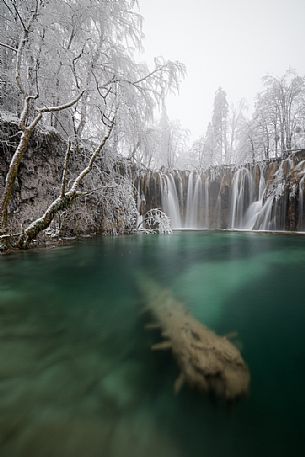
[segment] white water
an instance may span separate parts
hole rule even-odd
[[[200,174],[192,172],[190,172],[188,176],[187,194],[186,203],[186,211],[184,223],[184,228],[189,229],[205,229],[209,228],[209,179],[208,179]]]
[[[209,227],[209,181],[210,180],[206,179],[204,185],[204,205],[203,224],[203,228],[208,229]]]
[[[193,172],[191,172],[188,177],[187,196],[186,214],[185,227],[188,228],[194,228],[192,224],[194,217],[195,210],[194,193],[194,176]]]
[[[304,230],[305,226],[304,204],[304,199],[305,175],[301,178],[299,185],[299,192],[298,211],[299,215],[298,218],[298,230]]]
[[[245,229],[249,229],[251,230],[256,228],[256,223],[258,220],[263,208],[264,204],[264,194],[266,186],[266,185],[263,172],[263,168],[261,166],[260,170],[259,191],[258,196],[258,200],[255,201],[251,203],[246,212],[245,217],[245,222],[244,227]]]
[[[188,229],[195,229],[204,228],[201,222],[200,211],[206,205],[203,201],[204,193],[204,189],[200,174],[195,174],[191,172],[188,178],[187,200],[186,215],[185,220],[184,227]]]
[[[260,212],[258,213],[256,222],[254,224],[253,228],[256,228],[256,224],[258,226],[257,230],[269,230],[273,229],[272,212],[274,200],[274,196],[272,195],[267,198]]]
[[[175,181],[172,173],[165,175],[160,175],[161,183],[161,191],[162,205],[163,209],[170,219],[173,229],[177,229],[182,228],[182,224],[181,220],[179,203],[177,190]]]
[[[233,178],[232,201],[232,207],[231,228],[245,228],[245,212],[249,205],[249,200],[252,204],[253,194],[253,180],[251,175],[248,169],[243,167],[237,170]]]

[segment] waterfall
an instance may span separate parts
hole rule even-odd
[[[254,226],[253,225],[253,229],[262,230],[269,230],[273,229],[272,211],[275,197],[271,194],[266,200],[262,208],[257,217],[257,219]]]
[[[202,193],[203,193],[201,177],[200,174],[195,175],[192,171],[189,175],[188,183],[187,198],[187,202],[185,224],[185,228],[194,229],[201,228],[200,219],[200,210],[202,206]]]
[[[188,177],[187,198],[186,212],[185,223],[185,227],[188,228],[194,228],[191,226],[192,222],[194,210],[194,178],[193,180],[194,173],[192,172],[191,171]]]
[[[233,180],[231,214],[231,228],[244,228],[245,220],[245,213],[247,208],[252,201],[253,197],[253,180],[251,174],[247,168],[243,167],[243,168],[238,169],[234,175]]]
[[[226,228],[252,230],[305,230],[305,150],[298,155],[284,160],[276,159],[254,164],[248,164],[237,168],[220,166],[216,166],[204,171],[181,171],[153,172],[138,184],[138,197],[137,206],[144,210],[155,207],[160,207],[170,218],[174,229],[214,229]]]
[[[250,229],[250,230],[254,229],[260,213],[262,212],[263,207],[264,191],[265,193],[266,183],[264,177],[264,172],[263,167],[260,167],[260,176],[258,194],[258,200],[252,202],[246,212],[244,228],[246,229]]]
[[[178,202],[183,202],[183,184],[181,175],[177,170],[177,175],[176,175],[178,183]],[[180,212],[180,218],[182,217],[181,213],[181,209]],[[180,203],[179,206],[180,208]]]
[[[203,224],[203,228],[208,229],[209,227],[209,180],[207,177],[204,182],[204,205]]]
[[[209,226],[209,180],[201,174],[192,172],[190,172],[188,178],[187,194],[186,207],[186,212],[184,228],[191,229],[200,229],[205,228],[206,230]]]
[[[298,230],[303,230],[305,229],[304,206],[304,190],[305,176],[304,174],[299,183],[299,192],[298,211]]]
[[[171,220],[172,228],[177,229],[182,228],[181,218],[180,211],[178,195],[175,180],[173,175],[171,173],[167,174],[160,174],[161,184],[161,197],[162,207],[165,212]]]
[[[259,199],[256,203],[256,213],[254,216],[255,206],[253,210],[252,217],[247,228],[259,230],[281,230],[285,228],[285,205],[283,211],[281,197],[283,196],[285,188],[285,176],[284,167],[287,167],[287,174],[293,165],[293,161],[289,159],[281,162],[278,169],[273,176],[273,185],[269,195],[264,199],[264,194],[266,190],[266,186],[265,182],[260,180]],[[261,169],[261,178],[263,174]]]
[[[215,208],[215,217],[214,215],[215,223],[216,227],[214,228],[221,228],[221,195],[219,191],[217,198]]]

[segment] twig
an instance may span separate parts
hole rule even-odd
[[[4,47],[11,50],[12,51],[17,53],[17,48],[15,48],[7,44],[0,42],[0,46]]]

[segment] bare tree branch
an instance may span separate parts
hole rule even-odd
[[[16,14],[19,19],[22,26],[25,32],[26,30],[27,32],[27,29],[21,16],[16,6],[15,2],[11,1],[12,4]],[[5,0],[3,0],[4,2],[5,4]],[[36,5],[37,7],[37,2]]]
[[[14,18],[15,18],[15,17],[14,13],[10,7],[7,3],[6,0],[2,0],[5,5],[10,12]]]
[[[0,46],[4,47],[12,51],[17,53],[17,49],[7,44],[0,42]]]
[[[83,90],[76,98],[65,104],[57,106],[46,107],[40,108],[38,110],[39,113],[54,112],[58,112],[66,109],[71,107],[77,103],[81,98],[85,91]]]
[[[131,83],[134,85],[136,85],[148,79],[158,72],[162,71],[162,70],[166,69],[166,64],[165,64],[158,67],[154,70],[148,74],[141,78]]]
[[[81,172],[75,180],[71,188],[70,192],[74,192],[91,170],[96,159],[97,158],[104,147],[110,136],[114,126],[114,117],[107,133],[104,137],[100,144],[95,150],[92,154],[88,164],[86,168]]]

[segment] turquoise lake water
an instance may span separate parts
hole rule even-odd
[[[51,250],[34,250],[0,258],[0,457],[6,457],[232,457],[296,457],[305,455],[305,237],[237,232],[177,232],[169,236],[142,235],[91,240]],[[170,353],[151,353],[150,346],[159,340],[158,333],[146,332],[144,327],[149,318],[142,310],[145,303],[138,288],[139,273],[150,276],[162,287],[167,287],[197,318],[220,334],[238,331],[237,341],[251,372],[251,388],[249,396],[230,406],[184,387],[178,396],[174,396],[173,385],[179,371]]]

